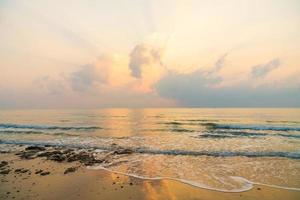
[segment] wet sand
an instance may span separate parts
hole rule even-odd
[[[92,170],[86,168],[86,164],[79,161],[69,162],[56,162],[43,157],[39,157],[32,159],[23,159],[13,153],[1,153],[0,156],[0,174],[0,199],[52,199],[125,199],[185,199],[183,200],[196,199],[242,199],[273,199],[286,199],[293,200],[300,199],[300,191],[294,191],[257,185],[250,190],[245,192],[233,193],[219,192],[195,187],[175,181],[169,180],[144,180],[113,173],[103,170]]]

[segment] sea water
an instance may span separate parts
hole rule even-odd
[[[225,109],[209,108],[174,108],[158,109],[104,109],[70,110],[0,110],[0,149],[4,150],[15,144],[32,144],[36,145],[45,144],[81,148],[93,149],[96,154],[102,154],[117,147],[130,149],[135,153],[129,154],[116,155],[110,163],[104,163],[91,168],[95,169],[103,169],[141,178],[154,179],[172,179],[203,188],[231,192],[248,190],[252,187],[253,183],[262,184],[294,190],[300,190],[300,109],[275,109],[265,108],[237,109],[229,108]]]

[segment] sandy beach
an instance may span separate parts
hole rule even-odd
[[[102,170],[98,170],[88,169],[87,166],[96,164],[98,160],[93,157],[83,156],[91,154],[78,153],[70,153],[71,150],[47,148],[46,151],[43,146],[41,149],[33,147],[26,150],[22,146],[23,150],[19,152],[1,152],[0,157],[0,177],[1,181],[0,194],[0,199],[84,199],[181,199],[267,199],[287,199],[294,200],[299,199],[300,195],[300,191],[288,190],[256,185],[249,191],[233,193],[229,192],[221,192],[204,189],[181,183],[177,181],[167,180],[145,180],[127,176]],[[58,152],[64,152],[67,154],[58,154]],[[64,155],[73,155],[73,157],[67,156]],[[121,154],[127,152],[117,152]],[[48,153],[53,151],[54,154]],[[63,158],[67,160],[61,160]]]

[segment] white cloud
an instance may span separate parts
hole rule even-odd
[[[144,44],[139,44],[134,47],[135,48],[131,51],[130,56],[129,68],[131,71],[131,75],[136,78],[142,78],[143,71],[143,67],[150,65],[158,65],[162,66],[161,56],[162,54],[162,50],[157,47],[152,46]]]

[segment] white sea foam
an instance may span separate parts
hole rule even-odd
[[[185,179],[176,178],[170,177],[148,177],[135,174],[127,173],[122,172],[113,170],[100,166],[89,166],[86,168],[93,170],[104,170],[109,172],[118,174],[132,177],[145,180],[171,180],[176,181],[196,187],[215,191],[225,192],[229,192],[234,193],[247,191],[252,189],[254,184],[255,185],[260,185],[265,186],[282,189],[300,191],[300,188],[290,187],[280,186],[271,184],[267,184],[256,182],[251,181],[245,178],[236,176],[231,176],[229,177],[237,182],[242,183],[243,186],[241,188],[231,189],[229,190],[212,187],[198,182]]]
[[[239,182],[243,183],[243,187],[241,188],[240,188],[229,190],[220,189],[208,186],[209,185],[202,184],[195,181],[170,177],[150,177],[142,176],[135,174],[126,173],[113,170],[100,166],[95,166],[93,167],[89,166],[88,169],[99,170],[104,170],[113,173],[124,175],[140,179],[147,180],[172,180],[181,182],[192,186],[215,191],[228,192],[243,192],[252,189],[253,185],[253,184],[246,179],[239,177],[232,176],[231,178]]]

